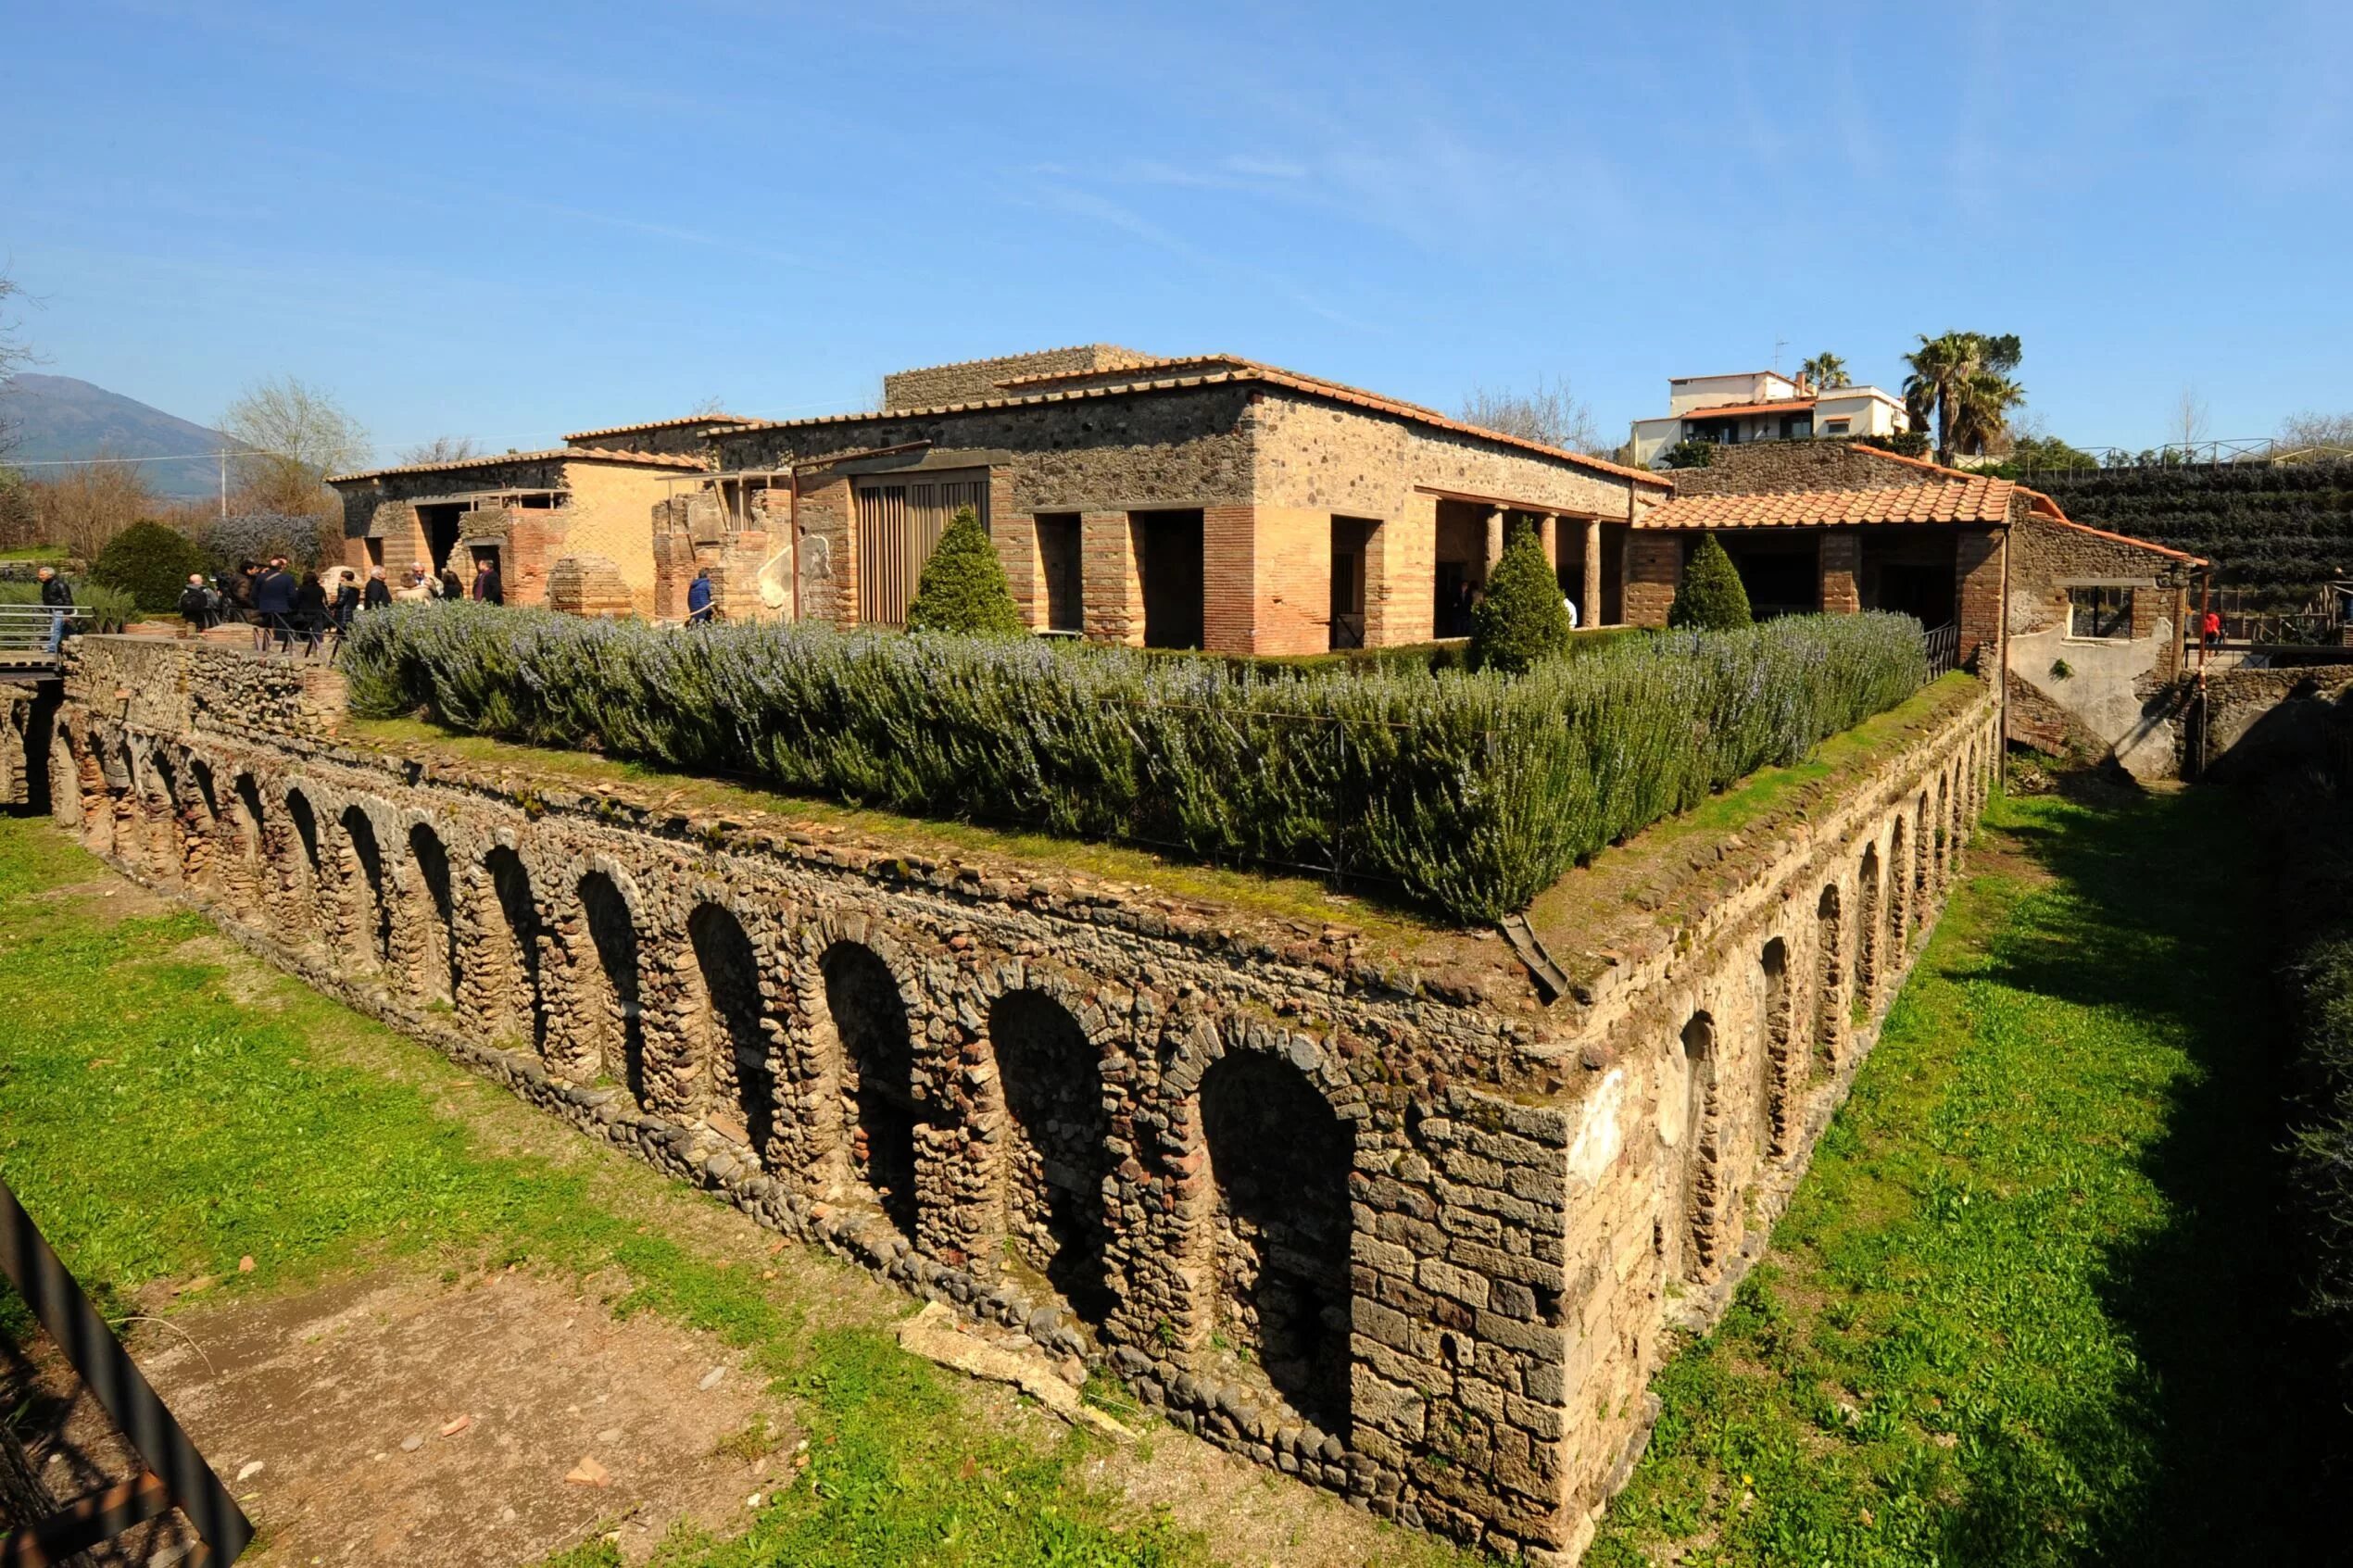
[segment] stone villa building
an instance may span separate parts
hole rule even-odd
[[[728,612],[889,626],[900,624],[925,556],[955,508],[971,505],[990,529],[1021,608],[1038,632],[1148,646],[1270,656],[1416,643],[1465,633],[1464,614],[1502,549],[1508,517],[1536,527],[1570,597],[1615,621],[1626,536],[1635,517],[1670,494],[1664,477],[1463,423],[1428,408],[1228,355],[1161,359],[1099,345],[910,371],[887,377],[879,411],[720,427],[706,433],[711,473],[670,476],[671,499],[654,526],[661,612],[674,615],[696,569],[711,567]]]
[[[1038,633],[1233,654],[1296,655],[1459,637],[1511,527],[1533,526],[1585,625],[1663,625],[1691,546],[1712,533],[1730,553],[1759,615],[1890,608],[1955,632],[1957,659],[1987,667],[2012,633],[2035,638],[2032,670],[2012,669],[2035,736],[2130,748],[2142,707],[2177,673],[2192,558],[2075,525],[2050,498],[2021,485],[1836,439],[1758,439],[1715,446],[1710,467],[1655,473],[1469,425],[1428,408],[1227,354],[1169,358],[1096,344],[902,371],[885,378],[879,409],[783,421],[710,414],[574,432],[562,448],[339,474],[352,565],[498,561],[510,603],[683,620],[688,585],[708,570],[725,615],[898,627],[939,532],[966,505],[989,529],[1021,611]]]

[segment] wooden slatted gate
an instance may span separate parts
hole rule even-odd
[[[988,525],[987,470],[959,470],[937,477],[861,479],[857,485],[857,568],[860,623],[902,627],[924,565],[956,510],[968,505]]]

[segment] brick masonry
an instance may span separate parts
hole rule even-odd
[[[1492,934],[1410,931],[1397,937],[1089,878],[978,847],[925,853],[754,812],[677,814],[650,793],[369,746],[340,734],[325,673],[195,644],[89,637],[77,641],[48,758],[53,810],[92,850],[199,908],[256,950],[624,1151],[937,1300],[1025,1331],[1073,1368],[1106,1368],[1189,1430],[1401,1522],[1541,1562],[1573,1562],[1648,1428],[1644,1388],[1676,1326],[1706,1323],[1755,1257],[1941,902],[1995,766],[1995,704],[1982,687],[1950,686],[1875,747],[1869,767],[1800,788],[1733,836],[1617,849],[1548,895],[1538,925],[1572,987],[1548,1006]]]

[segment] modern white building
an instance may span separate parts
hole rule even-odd
[[[1912,428],[1903,400],[1873,385],[1817,389],[1795,378],[1769,371],[1671,378],[1668,415],[1632,422],[1632,459],[1638,466],[1657,467],[1666,451],[1686,439],[1731,444],[1766,440],[1833,439],[1895,434]]]

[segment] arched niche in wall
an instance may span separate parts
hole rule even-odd
[[[1009,1125],[1002,1173],[1005,1238],[1018,1259],[1048,1280],[1080,1318],[1100,1327],[1115,1300],[1106,1274],[1107,1228],[1103,1187],[1112,1164],[1099,1053],[1072,1012],[1044,991],[1024,989],[1006,993],[992,1003],[987,1021]]]

